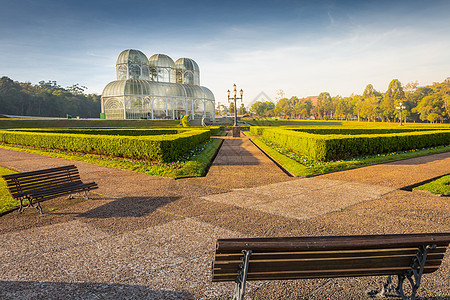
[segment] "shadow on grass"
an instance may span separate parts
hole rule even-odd
[[[194,299],[193,295],[187,292],[181,291],[174,291],[167,289],[159,290],[153,289],[149,287],[136,285],[129,285],[106,283],[78,283],[56,282],[0,281],[0,298],[3,299]]]

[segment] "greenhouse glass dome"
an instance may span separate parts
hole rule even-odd
[[[148,59],[141,51],[130,49],[120,53],[116,63],[117,80],[109,83],[103,90],[101,102],[101,109],[107,119],[179,119],[184,115],[190,115],[192,119],[200,119],[204,118],[214,120],[215,116],[215,99],[213,94],[208,88],[200,86],[199,73],[199,67],[194,60],[187,58],[181,58],[174,62],[169,56],[162,54],[155,54]]]

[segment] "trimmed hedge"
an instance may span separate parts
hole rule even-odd
[[[193,130],[195,129],[172,134],[139,136],[121,135],[105,135],[70,133],[54,133],[34,131],[34,132],[22,130],[0,130],[0,142],[4,143],[40,147],[48,149],[56,149],[76,152],[97,154],[129,158],[163,162],[168,162],[175,161],[181,156],[211,136],[211,130]]]
[[[172,134],[176,134],[188,131],[197,130],[210,130],[212,135],[218,134],[221,129],[221,126],[211,126],[207,127],[202,127],[180,128],[169,127],[165,128],[121,128],[108,127],[84,128],[28,128],[12,129],[15,131],[41,132],[56,133],[72,133],[83,134],[106,135],[115,135],[138,136],[153,135]]]
[[[273,127],[256,126],[251,126],[250,129],[250,133],[255,136],[262,136],[264,129],[271,128]]]
[[[150,129],[146,128],[35,128],[27,128],[23,129],[14,129],[14,131],[29,132],[37,132],[69,134],[77,134],[100,135],[108,135],[131,136],[140,136],[157,135],[172,134],[176,134],[184,132],[189,129],[167,128]]]
[[[264,138],[278,145],[316,161],[325,161],[345,159],[369,155],[373,155],[399,151],[409,150],[450,144],[450,130],[434,130],[384,134],[335,135],[321,135],[278,128],[265,128],[261,134]]]
[[[400,133],[418,131],[424,131],[437,130],[433,128],[407,128],[403,127],[397,128],[369,127],[361,128],[341,127],[335,128],[324,127],[322,128],[290,128],[290,130],[315,134],[330,135],[330,134],[347,135],[375,134],[379,134]],[[288,129],[287,127],[283,129]]]

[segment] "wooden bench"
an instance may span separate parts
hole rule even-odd
[[[243,299],[246,280],[279,280],[325,278],[371,276],[377,276],[388,275],[387,281],[380,293],[394,291],[404,299],[403,283],[406,278],[410,282],[412,290],[411,299],[415,299],[416,292],[420,285],[422,274],[431,273],[438,270],[450,241],[450,233],[426,233],[418,234],[376,235],[344,236],[300,237],[262,238],[222,239],[217,240],[213,267],[212,281],[235,281],[237,285],[233,299]],[[398,276],[398,286],[394,286],[391,280],[392,275]]]
[[[42,207],[39,202],[68,194],[84,193],[83,197],[87,198],[87,191],[99,188],[95,182],[86,183],[82,183],[77,167],[74,165],[59,167],[34,171],[11,174],[2,176],[13,198],[20,200],[20,205],[19,212],[22,212],[24,208],[23,204],[23,200],[29,200],[28,207],[33,207],[33,201],[37,202],[36,209],[43,215]]]

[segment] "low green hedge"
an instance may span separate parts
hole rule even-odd
[[[210,137],[211,135],[211,130],[199,129],[197,130],[187,130],[175,134],[130,136],[132,135],[118,135],[67,133],[55,133],[34,131],[34,132],[22,130],[0,130],[0,142],[4,143],[39,147],[49,149],[56,149],[76,152],[97,154],[147,160],[153,161],[168,162],[175,161],[182,155]]]
[[[250,133],[254,136],[262,136],[264,129],[271,128],[273,127],[257,126],[251,126],[250,129]]]
[[[14,129],[14,131],[39,132],[51,133],[72,134],[104,135],[136,136],[160,135],[169,134],[176,134],[184,132],[189,129],[175,128],[156,128],[158,129],[148,128],[35,128],[26,128],[22,129]]]
[[[325,161],[336,160],[387,153],[397,151],[409,150],[450,144],[450,130],[417,131],[385,134],[334,135],[321,135],[278,128],[265,128],[261,134],[264,138],[280,146],[287,148],[294,152],[307,157],[315,161]]]
[[[312,127],[312,128],[307,127],[305,128],[294,128],[290,129],[290,130],[315,134],[328,135],[332,134],[345,135],[350,135],[373,134],[382,134],[399,133],[419,131],[424,131],[437,130],[432,128],[411,128],[399,127],[395,128],[389,127],[391,128],[381,127],[363,127],[365,128],[357,127],[328,127],[316,128]],[[289,129],[285,127],[284,129]]]

